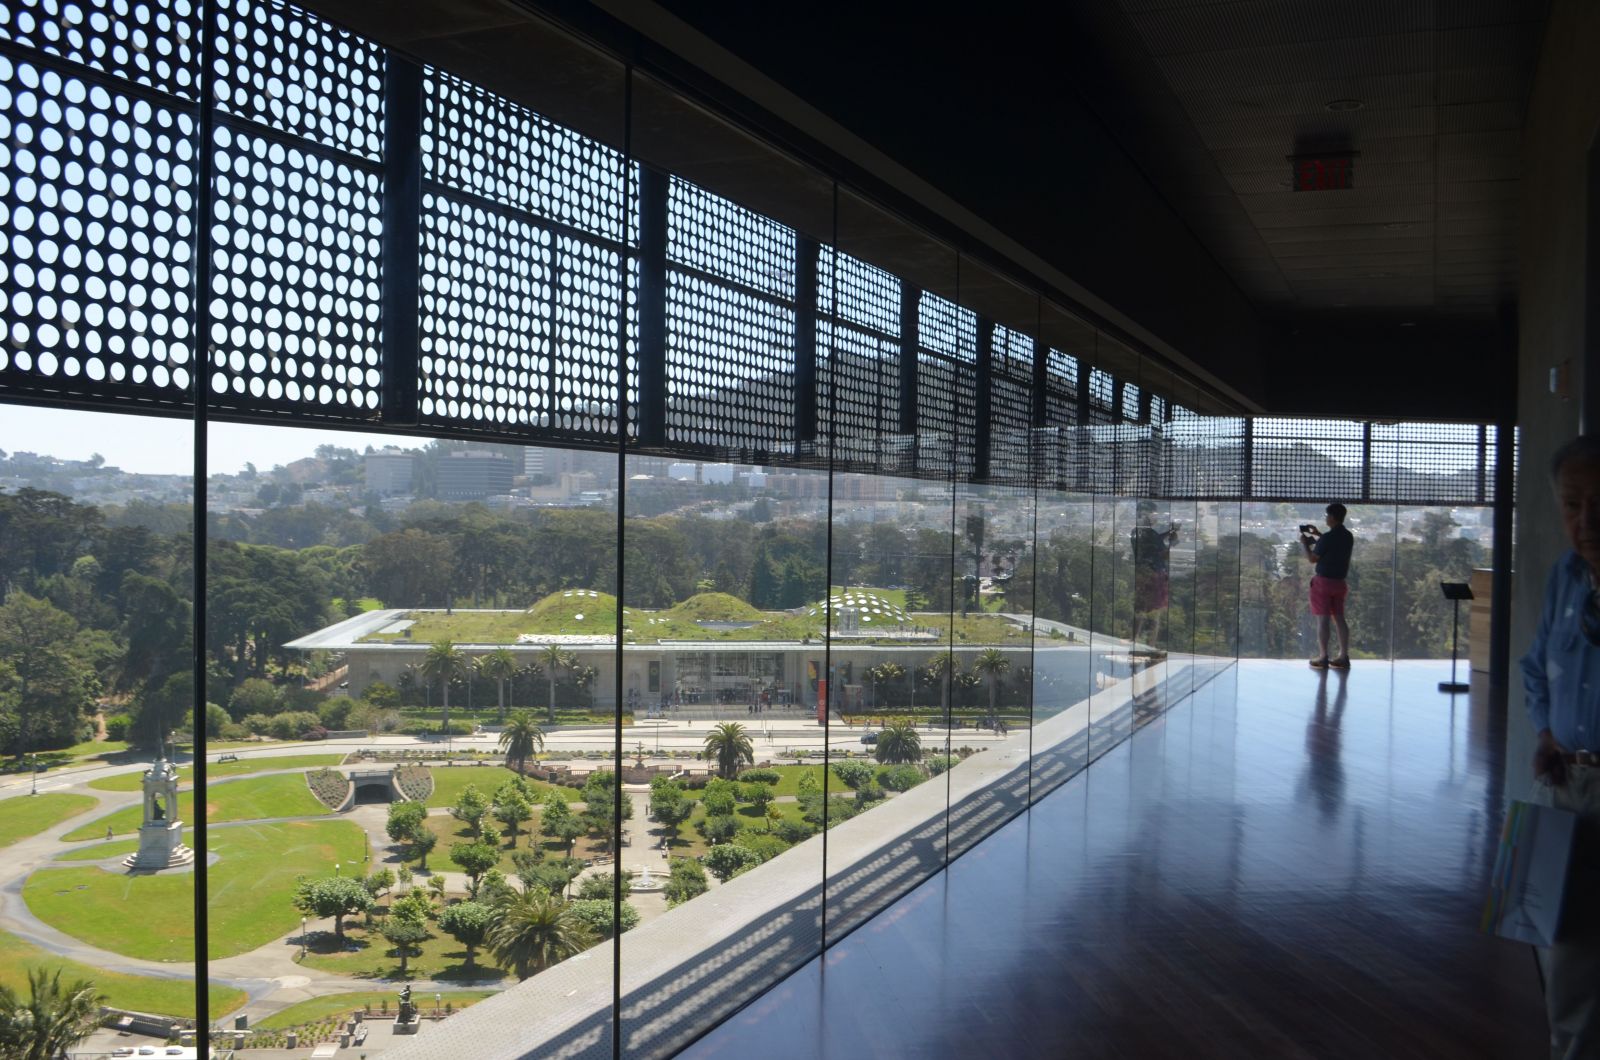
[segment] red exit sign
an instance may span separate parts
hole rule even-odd
[[[1321,156],[1295,156],[1290,159],[1293,167],[1293,187],[1296,192],[1338,190],[1346,190],[1354,187],[1353,174],[1353,154]]]

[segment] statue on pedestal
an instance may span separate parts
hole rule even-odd
[[[164,746],[157,759],[143,776],[143,822],[139,832],[139,849],[122,862],[127,868],[137,870],[156,870],[188,866],[194,862],[194,852],[182,843],[182,822],[175,819],[178,802],[178,776],[176,766],[169,760]]]

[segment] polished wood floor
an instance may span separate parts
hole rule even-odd
[[[1312,673],[1303,664],[1245,662],[1138,730],[1133,737],[682,1053],[695,1058],[1026,1057],[1518,1058],[1540,1056],[1544,1032],[1537,977],[1529,949],[1478,935],[1474,927],[1501,816],[1504,732],[1479,699],[1437,693],[1438,663],[1360,664],[1349,675]]]

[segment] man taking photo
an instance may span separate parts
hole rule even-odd
[[[1344,525],[1347,511],[1344,505],[1334,501],[1326,507],[1326,534],[1309,525],[1301,528],[1300,541],[1305,557],[1316,566],[1309,590],[1311,612],[1318,620],[1319,655],[1309,661],[1314,669],[1349,669],[1349,629],[1345,617],[1345,602],[1348,591],[1347,580],[1353,548],[1353,536]],[[1330,618],[1337,628],[1340,652],[1338,657],[1330,660],[1328,653]]]

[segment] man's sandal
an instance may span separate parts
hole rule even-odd
[[[1342,660],[1331,660],[1328,664],[1331,668],[1345,670],[1350,669],[1350,660],[1346,658]]]
[[[1309,664],[1312,669],[1323,670],[1328,668],[1330,664],[1326,657],[1309,660]]]

